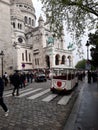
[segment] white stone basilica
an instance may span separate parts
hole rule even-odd
[[[6,72],[11,73],[15,70],[30,70],[38,68],[48,68],[55,67],[59,65],[64,65],[68,67],[73,67],[73,58],[72,51],[66,50],[65,48],[64,33],[62,30],[62,40],[59,40],[53,37],[49,29],[49,24],[48,20],[44,21],[42,16],[40,16],[38,22],[38,26],[36,26],[36,16],[35,9],[33,6],[32,0],[1,0],[0,3],[0,51],[4,51],[3,60],[3,72],[8,71]],[[1,72],[1,67],[2,63],[0,59],[0,74]]]

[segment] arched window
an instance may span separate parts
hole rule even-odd
[[[59,65],[59,60],[60,56],[57,54],[55,57],[55,65]]]
[[[24,17],[24,21],[27,25],[27,16]]]
[[[71,65],[71,56],[68,56],[68,61],[70,67]]]
[[[22,29],[22,24],[20,24],[20,29]]]
[[[65,64],[65,55],[63,55],[62,58],[61,64]]]
[[[18,22],[18,30],[20,28],[20,24]]]
[[[15,28],[15,23],[13,21],[13,28]]]
[[[47,54],[46,57],[46,67],[50,68],[50,58]]]
[[[32,21],[32,26],[36,25],[35,24],[33,18]]]
[[[31,26],[31,18],[29,18],[29,23]]]

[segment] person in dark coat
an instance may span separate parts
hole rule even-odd
[[[14,87],[12,94],[14,97],[15,95],[14,94],[16,90],[16,96],[19,96],[19,90],[20,80],[19,73],[16,71],[12,77],[12,83]]]
[[[88,83],[91,83],[91,79],[92,75],[90,71],[88,69]]]
[[[25,73],[21,73],[20,76],[20,88],[24,87],[25,89],[25,82],[26,78]]]
[[[5,112],[5,116],[8,116],[8,113],[9,111],[5,103],[4,104],[3,95],[4,87],[4,83],[1,77],[0,78],[0,104],[3,109]]]
[[[32,84],[33,78],[33,73],[31,71],[30,75],[30,79]]]
[[[30,77],[29,71],[26,75],[27,79],[28,84],[29,83]]]

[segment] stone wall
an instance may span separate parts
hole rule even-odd
[[[4,65],[3,68],[4,72],[7,71],[9,71],[9,69],[12,64],[12,62],[11,64],[12,60],[11,56],[12,56],[11,50],[12,52],[11,34],[11,29],[10,14],[10,0],[1,0],[0,3],[0,51],[1,53],[1,49],[4,53],[4,63],[3,61]],[[1,59],[0,62],[0,76],[2,71],[1,70],[2,68],[1,63]]]

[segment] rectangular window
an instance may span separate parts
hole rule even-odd
[[[36,64],[36,58],[35,60],[35,66]]]
[[[27,50],[25,50],[26,61],[28,61],[27,54]]]
[[[39,59],[37,59],[37,65],[39,65]]]
[[[35,61],[35,65],[39,65],[39,58],[36,58]]]
[[[29,52],[29,61],[31,61],[31,54]]]
[[[24,53],[22,53],[22,61],[24,61]]]

